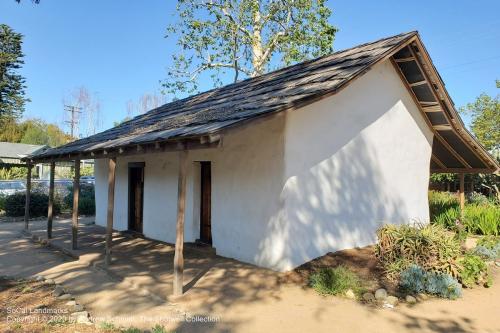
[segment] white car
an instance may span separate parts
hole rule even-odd
[[[25,191],[26,190],[26,186],[25,185],[22,181],[10,180],[8,181],[0,181],[0,195],[11,195],[16,193]]]

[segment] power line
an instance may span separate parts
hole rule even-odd
[[[64,105],[64,107],[65,111],[70,113],[70,120],[66,120],[65,123],[68,123],[70,126],[70,134],[73,139],[74,137],[75,129],[78,124],[78,114],[81,113],[82,108],[80,107],[75,106],[71,105]]]

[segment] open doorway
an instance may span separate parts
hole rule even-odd
[[[128,169],[129,173],[129,207],[128,230],[133,231],[139,233],[143,233],[143,208],[144,186],[144,168],[145,164],[142,162],[135,162],[133,163],[129,163]]]
[[[199,241],[206,244],[212,244],[211,221],[211,162],[207,162],[203,161],[205,162],[200,162],[200,205],[200,237]]]

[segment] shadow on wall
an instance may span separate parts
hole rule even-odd
[[[279,270],[289,270],[327,252],[373,244],[376,240],[376,230],[384,223],[405,223],[420,216],[427,197],[428,168],[432,141],[432,134],[409,96],[393,73],[374,69],[366,80],[355,82],[358,87],[349,88],[335,99],[335,104],[326,99],[316,104],[314,109],[299,110],[287,119],[286,163],[287,169],[281,199],[284,204],[284,210],[277,213],[269,222],[255,259],[255,263]],[[352,102],[356,91],[365,91],[362,101]],[[377,86],[362,87],[374,80],[388,83]]]

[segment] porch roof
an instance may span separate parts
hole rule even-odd
[[[384,60],[391,59],[417,104],[437,137],[434,141],[431,169],[435,171],[494,172],[499,169],[498,164],[472,136],[465,128],[456,111],[443,83],[421,43],[418,33],[414,31],[386,38],[291,66],[163,105],[103,132],[30,156],[31,161],[71,160],[81,158],[97,158],[142,152],[187,149],[217,145],[224,130],[253,120],[289,109],[301,107],[336,93],[356,78],[364,74],[376,64]],[[416,65],[422,73],[410,72],[401,67],[404,60],[409,60],[406,65]],[[424,85],[428,85],[427,91],[421,93]],[[412,82],[416,74],[419,81]]]

